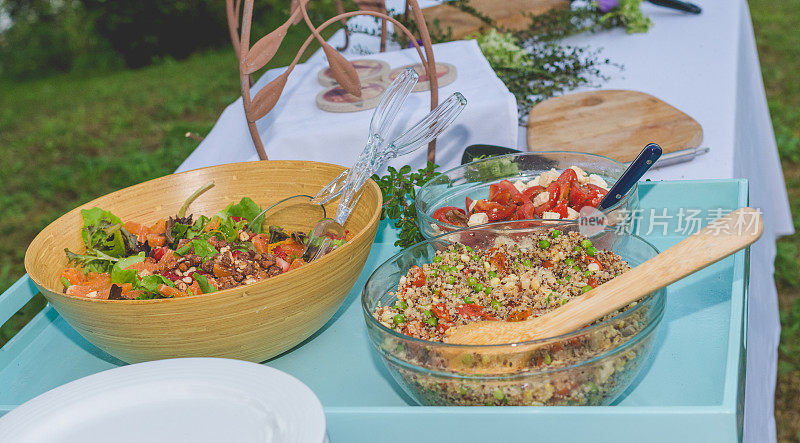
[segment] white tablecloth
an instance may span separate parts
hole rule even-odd
[[[776,437],[773,411],[780,329],[776,289],[773,278],[776,237],[794,233],[785,186],[768,110],[749,12],[745,1],[724,1],[698,0],[704,12],[698,16],[686,15],[645,3],[642,10],[656,22],[648,34],[627,35],[621,30],[571,38],[570,43],[603,48],[602,56],[624,65],[624,71],[605,70],[612,77],[602,88],[640,90],[661,98],[692,116],[702,125],[704,132],[703,146],[710,147],[711,152],[690,162],[651,171],[644,177],[656,180],[687,179],[746,178],[750,184],[750,205],[764,212],[765,234],[751,249],[748,319],[744,442],[774,441]],[[523,128],[519,135],[520,146],[525,146],[526,135]]]
[[[349,113],[333,113],[320,110],[315,103],[315,96],[324,89],[317,81],[317,73],[327,65],[320,56],[315,56],[296,68],[290,76],[284,93],[273,110],[256,123],[268,156],[271,160],[288,159],[307,159],[350,166],[364,147],[373,110],[368,110]],[[514,97],[494,73],[474,41],[456,41],[433,46],[436,61],[450,63],[456,67],[457,77],[454,82],[439,89],[440,102],[456,91],[460,92],[468,99],[468,105],[453,125],[442,134],[437,143],[437,164],[448,168],[459,164],[464,146],[477,143],[497,144],[507,146],[515,145],[517,134],[517,111]],[[210,133],[180,167],[179,171],[210,165],[259,159],[246,126],[241,98],[226,109]],[[408,128],[430,111],[430,91],[411,93],[397,119],[395,133]],[[393,68],[420,62],[415,49],[370,55],[366,57],[385,61]],[[401,166],[405,164],[425,165],[426,151],[424,147],[413,153],[394,160],[391,164]],[[285,70],[281,68],[270,70],[255,83],[252,94]]]
[[[745,0],[731,1],[694,0],[704,9],[700,16],[692,16],[644,3],[643,10],[656,23],[649,33],[629,35],[620,30],[573,37],[571,43],[603,49],[602,55],[625,66],[623,71],[606,70],[612,78],[601,87],[640,90],[664,99],[699,121],[704,129],[703,146],[711,147],[711,152],[690,162],[651,171],[645,178],[658,179],[685,179],[746,178],[750,181],[750,205],[762,209],[766,226],[764,237],[751,249],[744,438],[748,442],[775,441],[775,427],[773,411],[779,332],[777,293],[772,279],[776,237],[794,232],[787,197],[766,101],[749,13]],[[237,101],[227,109],[208,137],[179,169],[183,170],[208,165],[256,158],[244,123],[241,102]],[[477,131],[457,142],[459,149],[454,148],[444,135],[440,141],[439,164],[452,165],[459,161],[462,147],[475,141],[513,146],[515,139],[521,149],[526,146],[524,128],[514,129],[517,138],[508,141],[506,125],[498,133],[490,125],[482,125],[483,137]],[[303,158],[298,148],[290,139],[270,140],[265,136],[268,151],[275,158]],[[378,45],[363,36],[357,36],[355,46],[374,48]],[[470,111],[487,118],[495,118],[489,110],[478,108],[473,100]],[[354,152],[361,147],[355,140],[366,131],[360,128],[351,138]],[[452,62],[440,50],[436,60]],[[423,158],[421,154],[412,159],[418,167]],[[390,0],[389,5],[399,9],[399,0]],[[459,65],[459,79],[463,82],[465,77]],[[336,163],[347,163],[340,154]],[[452,86],[444,90],[444,95],[454,90]],[[504,119],[511,120],[510,112],[505,112]],[[485,87],[495,88],[494,79]],[[318,53],[311,60],[321,60]],[[261,124],[262,131],[271,129]]]

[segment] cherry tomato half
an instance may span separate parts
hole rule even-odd
[[[468,219],[464,210],[453,206],[446,206],[440,208],[435,211],[432,217],[437,220],[446,223],[453,224],[459,226],[466,226]]]

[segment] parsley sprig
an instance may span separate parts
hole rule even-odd
[[[426,167],[413,172],[409,165],[402,166],[399,171],[392,167],[388,167],[388,174],[381,177],[373,174],[372,179],[377,183],[381,190],[384,202],[382,210],[381,219],[388,218],[395,221],[394,226],[401,230],[394,245],[406,248],[424,239],[418,225],[415,202],[417,188],[423,185],[442,173],[434,171],[439,167],[432,162],[428,162]]]

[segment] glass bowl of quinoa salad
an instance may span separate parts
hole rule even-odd
[[[595,154],[565,151],[543,151],[511,154],[481,159],[447,170],[424,185],[418,192],[415,200],[418,219],[423,236],[429,238],[458,229],[490,223],[502,223],[506,221],[520,219],[576,219],[587,213],[581,210],[586,206],[594,207],[626,169],[626,165],[613,159]],[[602,211],[612,225],[623,220],[639,207],[638,186],[634,185],[618,203]],[[574,171],[572,182],[573,186],[556,186],[563,179],[562,175],[570,169]],[[498,198],[507,187],[511,198]]]
[[[657,255],[657,249],[640,237],[608,228],[588,238],[581,235],[576,221],[512,221],[450,232],[417,244],[397,254],[378,267],[369,278],[362,293],[362,306],[370,341],[399,385],[421,405],[555,405],[608,405],[630,386],[648,359],[665,306],[666,291],[662,289],[573,333],[528,342],[496,345],[462,345],[446,343],[447,329],[480,320],[520,321],[543,314]]]

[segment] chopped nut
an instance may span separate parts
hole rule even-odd
[[[241,231],[239,235],[240,242],[241,241],[248,241],[250,238],[249,234],[245,231]]]

